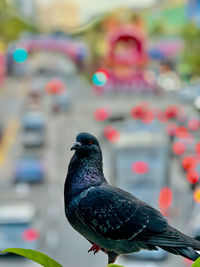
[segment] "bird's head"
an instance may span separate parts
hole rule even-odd
[[[101,155],[101,149],[98,141],[96,137],[88,133],[84,132],[80,133],[76,136],[76,141],[71,149],[71,150],[75,150],[75,153],[79,155],[86,156],[98,154],[100,153]]]

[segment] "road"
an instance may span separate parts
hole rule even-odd
[[[4,91],[0,93],[0,119],[2,123],[8,125],[11,123],[13,136],[9,136],[10,130],[5,133],[10,141],[3,153],[3,159],[0,163],[0,202],[6,199],[18,198],[22,199],[26,199],[34,203],[38,211],[41,231],[40,246],[39,250],[51,256],[66,267],[99,267],[106,266],[107,260],[107,256],[101,252],[95,255],[89,254],[87,252],[91,245],[76,232],[72,228],[66,220],[64,213],[63,188],[68,164],[72,154],[70,148],[74,142],[76,134],[82,131],[91,132],[100,138],[104,124],[95,121],[93,115],[95,109],[102,106],[110,108],[114,112],[123,112],[128,113],[133,106],[143,99],[142,97],[132,97],[123,95],[111,97],[103,97],[97,98],[93,95],[89,83],[78,75],[66,79],[67,87],[71,95],[72,101],[72,109],[69,113],[52,114],[48,105],[51,100],[49,96],[44,95],[43,104],[41,109],[46,119],[47,125],[47,145],[40,155],[46,161],[47,176],[44,184],[31,186],[16,186],[12,183],[13,169],[16,158],[20,156],[23,152],[21,141],[20,123],[20,119],[24,113],[24,106],[26,99],[26,95],[32,79],[12,79],[8,80]],[[186,225],[190,215],[188,211],[190,210],[192,203],[192,198],[187,185],[184,181],[175,158],[171,165],[171,180],[174,193],[173,207],[174,213],[171,224],[186,232]],[[19,266],[29,267],[38,265],[22,259],[0,259],[0,266],[4,267]],[[183,261],[181,257],[170,255],[167,260],[159,264],[159,266],[169,267],[176,267],[183,266]],[[161,107],[165,105],[175,103],[175,100],[169,96],[164,99],[157,99],[149,97],[148,101],[153,105]],[[49,60],[49,64],[61,61],[63,61],[63,56],[54,54],[52,55],[47,54],[45,59]],[[109,166],[105,156],[104,161],[105,173],[109,178]],[[107,153],[106,145],[102,144],[103,155]],[[37,56],[37,64],[39,65],[44,58],[40,61]],[[154,266],[149,263],[149,267]],[[34,65],[34,57],[32,60]]]

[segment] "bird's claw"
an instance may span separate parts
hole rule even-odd
[[[91,245],[93,246],[88,250],[88,253],[92,251],[94,251],[94,255],[95,254],[99,252],[100,249],[101,251],[101,247],[95,244]]]

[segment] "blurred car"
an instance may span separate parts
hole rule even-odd
[[[17,160],[15,167],[14,174],[14,181],[17,182],[23,182],[32,183],[43,182],[45,178],[45,167],[43,162],[41,159],[32,157],[30,156],[25,156]]]
[[[60,60],[59,62],[52,65],[49,65],[49,61],[43,63],[43,65],[33,71],[33,76],[36,77],[60,78],[64,78],[73,79],[77,72],[74,64],[71,60],[66,57],[65,57],[61,59]]]
[[[44,93],[44,88],[47,81],[48,80],[44,77],[34,77],[36,78],[32,78],[30,87],[30,91],[31,93],[35,93],[41,95]]]
[[[45,122],[44,118],[41,113],[37,112],[28,112],[24,117],[22,120],[22,140],[24,147],[31,148],[39,147],[43,147],[44,146],[46,142],[45,127]]]
[[[71,107],[71,99],[68,92],[67,91],[61,94],[58,94],[53,96],[52,111],[55,112],[70,111]]]
[[[0,250],[8,248],[21,248],[32,249],[37,250],[39,245],[39,231],[35,229],[35,220],[36,212],[35,208],[31,203],[27,202],[14,202],[10,203],[6,203],[0,204]]]
[[[148,124],[130,122],[117,127],[120,137],[118,141],[112,144],[110,149],[112,166],[111,175],[112,178],[111,183],[127,191],[155,208],[159,209],[159,200],[161,189],[167,186],[169,182],[168,178],[169,148],[168,139],[161,124],[157,122]],[[144,260],[164,260],[167,256],[167,252],[161,250],[157,251],[143,251],[125,256],[131,259],[131,257]]]

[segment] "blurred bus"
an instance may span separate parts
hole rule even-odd
[[[167,214],[171,199],[166,199],[167,203],[161,203],[165,201],[165,197],[170,198],[170,194],[166,193],[169,188],[169,140],[163,126],[157,121],[150,124],[145,124],[141,122],[132,122],[116,127],[120,135],[119,140],[110,146],[110,156],[111,176],[111,183],[116,186],[121,188],[129,192],[138,198],[147,203],[155,208],[160,209],[161,212]],[[164,250],[159,250],[158,252],[144,251],[132,254],[127,257],[155,260],[162,260],[166,258],[167,254]],[[160,194],[165,194],[164,197]]]

